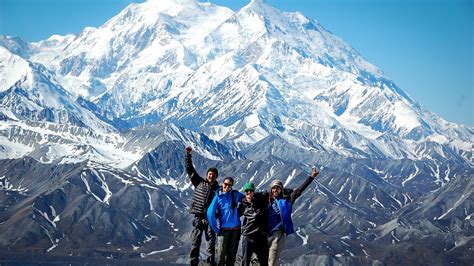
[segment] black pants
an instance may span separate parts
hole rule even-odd
[[[236,256],[240,239],[241,232],[240,228],[236,230],[228,230],[222,229],[217,237],[217,255],[219,259],[219,266],[229,265],[233,266],[235,263]]]
[[[243,252],[242,265],[247,266],[251,265],[252,254],[255,253],[261,266],[268,265],[268,255],[269,253],[267,235],[265,234],[255,234],[253,235],[244,235],[242,239],[242,250]]]
[[[199,265],[199,260],[200,248],[202,240],[202,236],[204,232],[204,234],[207,246],[206,249],[208,256],[207,260],[211,265],[215,265],[215,254],[216,236],[214,232],[210,227],[207,220],[201,217],[194,217],[192,224],[193,228],[190,238],[191,238],[191,243],[192,247],[190,257],[190,265]]]

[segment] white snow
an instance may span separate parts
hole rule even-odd
[[[285,183],[284,182],[284,187],[286,187],[295,176],[296,174],[296,169],[293,169],[292,173],[287,177]]]
[[[418,116],[412,109],[403,102],[402,101],[398,101],[394,103],[394,112],[395,124],[396,124],[402,127],[407,131],[409,131],[414,128],[420,126],[421,124],[419,121]]]
[[[150,209],[148,210],[153,211],[153,206],[151,196],[149,192],[147,190],[146,192],[148,197],[148,201],[150,208]]]
[[[403,206],[402,202],[395,198],[396,197],[390,196],[390,198],[394,200],[394,201],[398,203],[399,207],[403,207]]]
[[[385,208],[385,207],[378,199],[374,193],[374,197],[373,195],[372,200],[373,200],[383,208]]]
[[[0,136],[0,147],[2,147],[2,152],[0,152],[0,159],[19,158],[20,158],[26,155],[31,152],[34,148],[23,144],[12,141],[11,141],[7,138],[3,136]]]
[[[454,204],[451,208],[450,208],[444,213],[440,216],[439,217],[435,217],[434,220],[440,220],[447,216],[449,213],[455,209],[465,200],[466,196],[464,193]]]
[[[254,182],[252,181],[256,178],[259,171],[257,169],[254,174],[250,177],[249,182]]]
[[[161,253],[169,251],[175,248],[174,247],[172,244],[170,247],[162,250],[153,251],[148,253],[142,253],[139,255],[143,258],[146,258],[144,257],[148,256]]]
[[[372,227],[376,227],[378,225],[370,221],[368,221],[369,225],[370,223]]]
[[[394,241],[395,240],[396,242],[400,242],[400,238],[399,240],[395,235],[395,230],[392,230],[391,233],[391,235]]]
[[[102,173],[106,173],[113,176],[114,177],[118,179],[123,183],[126,185],[134,184],[133,183],[133,181],[125,179],[108,170],[104,169],[99,169],[99,172]]]
[[[52,215],[54,218],[52,222],[55,223],[60,221],[60,216],[56,214],[56,211],[53,206],[50,206],[50,207],[52,214]]]
[[[145,236],[145,240],[142,242],[147,243],[153,240],[153,239],[157,239],[159,237],[151,235],[150,236],[146,235]]]
[[[81,178],[86,187],[86,193],[90,195],[96,199],[97,201],[102,202],[108,204],[109,204],[108,201],[104,200],[109,198],[106,196],[106,198],[102,199],[98,196],[93,193],[90,188],[90,186],[86,178],[86,173],[82,172],[84,173],[81,173]]]
[[[58,246],[57,244],[53,244],[53,245],[45,251],[48,253],[50,252]]]
[[[441,135],[437,133],[434,133],[434,134],[428,137],[428,140],[442,144],[444,144],[450,141],[449,140],[446,136]]]
[[[100,185],[102,189],[105,193],[104,199],[101,201],[109,205],[109,201],[111,196],[112,196],[112,192],[109,190],[108,185],[105,179],[105,176],[96,171],[95,169],[91,168],[90,171],[99,179],[101,184]]]
[[[31,70],[27,61],[16,55],[12,53],[2,46],[0,46],[0,92],[4,91],[8,89],[24,76],[28,74]]]
[[[366,258],[370,258],[368,257],[370,256],[365,249],[362,249],[363,253],[365,254]]]
[[[344,183],[340,188],[338,192],[336,193],[339,194],[345,189],[345,188],[348,184],[349,181],[350,183],[351,178],[347,178]]]
[[[301,228],[298,228],[297,232],[296,230],[296,233],[298,236],[299,237],[302,239],[303,243],[302,245],[306,245],[308,242],[308,236],[303,233],[302,232]]]
[[[170,226],[173,230],[174,231],[176,232],[180,230],[176,228],[174,228],[174,223],[170,222],[168,219],[166,220]]]
[[[411,174],[410,175],[410,176],[403,181],[402,182],[402,186],[404,187],[406,183],[413,179],[415,177],[419,174],[420,174],[420,170],[416,164],[414,164],[415,170],[415,172]]]
[[[165,195],[166,197],[169,201],[175,208],[179,209],[175,202],[167,195]]]
[[[28,189],[22,187],[21,182],[20,183],[18,186],[19,187],[14,187],[12,183],[10,183],[8,178],[5,176],[1,176],[0,179],[0,189],[8,191],[13,191],[18,192],[23,195],[27,195]]]
[[[124,151],[118,147],[123,140],[119,135],[114,133],[90,135],[84,134],[77,134],[77,131],[81,132],[81,129],[71,126],[64,127],[63,129],[59,128],[54,123],[46,123],[39,127],[16,121],[2,121],[0,124],[0,131],[11,133],[18,130],[25,136],[34,135],[40,140],[33,144],[47,146],[48,150],[42,158],[42,162],[51,162],[58,159],[61,163],[71,163],[83,161],[88,159],[94,161],[102,162],[106,164],[110,164],[119,168],[124,168],[140,158],[143,154]],[[15,141],[15,137],[21,137],[17,135],[8,137],[0,136],[1,144],[5,149],[0,153],[0,158],[18,158],[27,155],[35,149],[31,142],[26,145]],[[66,143],[54,143],[49,140],[55,138],[64,139]]]
[[[357,122],[359,118],[351,115],[348,113],[338,118],[338,120],[344,127],[354,131],[363,136],[366,138],[374,140],[384,134],[382,132],[378,132],[372,129],[368,126]],[[352,102],[355,99],[351,99]]]

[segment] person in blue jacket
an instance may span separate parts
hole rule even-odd
[[[222,187],[214,197],[207,211],[207,216],[210,226],[217,235],[217,256],[219,265],[234,265],[235,261],[241,234],[241,223],[237,208],[238,203],[241,201],[244,195],[236,190],[231,189],[234,183],[233,177],[225,177],[222,184]]]
[[[269,232],[268,243],[269,248],[268,265],[271,266],[278,264],[278,260],[283,248],[285,240],[285,236],[294,233],[293,223],[291,218],[292,206],[295,201],[316,177],[319,173],[319,169],[313,168],[310,176],[296,189],[292,191],[288,198],[283,196],[283,183],[279,180],[272,181],[268,207],[268,228]]]

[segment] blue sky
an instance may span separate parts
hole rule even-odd
[[[299,11],[308,17],[316,19],[327,29],[345,40],[370,62],[378,67],[401,88],[425,107],[449,121],[465,124],[470,126],[474,126],[474,103],[473,99],[474,87],[473,79],[474,73],[474,12],[472,0],[267,0],[266,2],[283,11]],[[5,35],[19,36],[28,41],[36,41],[44,39],[53,34],[79,33],[86,26],[98,27],[115,15],[132,2],[144,2],[139,0],[0,0],[0,34]],[[246,0],[212,0],[211,2],[237,10],[249,2]]]

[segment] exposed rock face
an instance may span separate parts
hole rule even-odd
[[[164,259],[169,262],[178,261],[184,262],[189,249],[190,215],[187,210],[192,191],[183,168],[183,146],[178,142],[164,142],[128,171],[124,171],[91,162],[76,164],[43,164],[29,157],[1,161],[2,190],[1,235],[4,256],[22,256],[27,251],[40,256],[79,256],[125,258]],[[467,263],[471,258],[473,224],[471,219],[473,183],[472,178],[463,177],[457,178],[438,190],[421,195],[401,190],[384,180],[364,177],[323,166],[321,177],[295,203],[293,217],[297,233],[288,237],[282,262],[293,264],[320,262],[348,264],[380,262],[385,263],[424,263],[428,262]],[[286,180],[285,187],[295,187],[307,177],[304,165],[284,163],[277,159],[262,161],[242,160],[212,161],[195,153],[194,162],[199,172],[203,174],[209,165],[216,165],[222,174],[237,173],[235,188],[240,188],[247,180],[252,180],[260,191],[267,189],[274,178]],[[143,173],[149,173],[148,178],[143,178]]]

